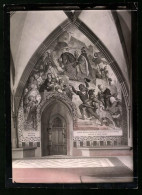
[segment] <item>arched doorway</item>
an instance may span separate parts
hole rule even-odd
[[[73,122],[72,115],[70,112],[70,111],[65,103],[60,101],[61,100],[53,100],[51,103],[44,106],[41,116],[41,144],[42,156],[55,155],[72,155],[73,139]]]

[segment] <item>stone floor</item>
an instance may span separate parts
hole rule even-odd
[[[82,158],[80,159],[39,159],[33,160],[35,159],[27,160],[17,160],[13,161],[13,168],[78,168],[76,167],[80,168],[99,167],[114,167],[114,166],[108,158]]]
[[[129,182],[133,180],[132,162],[132,158],[128,156],[119,157],[106,157],[84,158],[49,158],[35,159],[13,160],[13,182],[24,183],[95,183],[104,182],[102,183],[111,182]]]
[[[53,155],[55,156],[42,157],[37,159],[33,158],[28,158],[17,160],[13,160],[13,162],[12,164],[13,168],[46,168],[51,166],[55,168],[59,167],[59,168],[63,167],[67,167],[67,168],[76,166],[83,167],[99,167],[103,166],[105,167],[109,166],[110,161],[108,161],[107,157],[100,157],[100,155],[97,159],[92,157],[91,158],[87,157],[71,157],[59,155]],[[133,156],[117,156],[118,159],[130,169],[133,170]]]

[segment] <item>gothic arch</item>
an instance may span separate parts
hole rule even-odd
[[[53,125],[53,121],[57,118],[58,118],[62,121],[64,122],[65,126],[67,126],[66,122],[63,116],[59,114],[56,114],[51,117],[50,118],[49,126],[52,126]]]
[[[42,113],[46,107],[54,103],[55,102],[63,102],[61,103],[65,104],[72,116],[73,121],[74,125],[75,125],[77,118],[77,110],[76,106],[68,97],[61,94],[62,93],[54,92],[49,92],[51,93],[47,93],[46,98],[44,98],[42,102],[39,105],[37,109],[37,118],[38,122],[40,118],[42,114]]]
[[[58,117],[63,121],[64,121],[66,130],[67,140],[67,155],[72,155],[73,141],[73,126],[75,123],[76,117],[75,112],[76,114],[75,106],[72,110],[71,108],[72,102],[66,98],[67,99],[66,101],[61,98],[58,93],[53,93],[52,95],[48,94],[47,99],[45,99],[39,107],[37,111],[37,116],[38,122],[37,127],[38,125],[38,131],[40,131],[41,136],[41,145],[42,145],[41,149],[42,153],[40,154],[45,155],[46,151],[45,151],[46,139],[46,130],[47,128],[50,129],[52,128],[52,123],[55,118]],[[56,108],[56,109],[53,108],[57,107]],[[46,128],[44,127],[45,125],[46,127]],[[44,125],[43,123],[44,120]],[[50,95],[50,99],[49,97]]]
[[[43,54],[49,47],[54,40],[60,35],[64,32],[64,30],[68,28],[71,24],[74,24],[87,38],[91,40],[91,41],[103,54],[107,60],[110,66],[114,72],[117,78],[121,85],[122,89],[122,93],[123,93],[126,105],[128,107],[130,103],[129,102],[129,88],[125,78],[124,78],[123,74],[116,61],[109,51],[104,45],[98,37],[80,20],[79,19],[73,20],[67,19],[51,33],[39,47],[35,52],[29,61],[23,73],[18,85],[15,95],[15,105],[16,115],[18,110],[20,101],[22,96],[23,90],[30,75],[34,67],[38,62],[38,61]]]
[[[129,119],[128,126],[128,133],[130,137],[130,130],[131,126],[130,122],[131,116],[131,110],[129,110],[130,103],[129,98],[129,91],[130,89],[123,74],[116,61],[109,51],[104,45],[98,37],[79,19],[73,20],[66,19],[68,20],[65,21],[52,32],[39,47],[35,52],[29,61],[23,73],[18,85],[15,95],[15,104],[16,116],[18,111],[20,102],[22,96],[23,90],[25,87],[27,81],[34,67],[38,62],[39,59],[50,46],[54,40],[66,30],[69,26],[73,24],[100,50],[103,54],[107,60],[110,66],[114,72],[117,78],[121,85],[124,99],[128,114],[128,121]],[[42,128],[40,126],[40,121],[42,112],[44,108],[50,104],[54,100],[63,102],[67,106],[69,110],[72,115],[74,124],[75,124],[77,115],[77,112],[75,107],[67,98],[65,101],[61,94],[52,94],[53,96],[48,95],[49,99],[44,99],[46,100],[42,101],[38,108],[37,113],[38,111],[37,118],[39,126],[38,128]]]

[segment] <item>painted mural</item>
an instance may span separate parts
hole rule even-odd
[[[87,121],[92,121],[95,126],[99,126],[103,129],[122,129],[122,105],[121,88],[119,83],[110,66],[105,58],[101,52],[84,35],[75,27],[71,26],[70,28],[66,30],[55,40],[47,51],[43,54],[34,68],[28,80],[25,88],[23,94],[22,102],[23,107],[24,127],[25,131],[32,130],[37,130],[37,108],[41,103],[43,99],[45,91],[47,93],[56,92],[65,96],[72,102],[75,104],[78,114],[78,119],[80,122]]]

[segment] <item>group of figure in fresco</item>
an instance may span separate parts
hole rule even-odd
[[[102,86],[100,85],[97,86],[99,90],[98,94],[96,96],[95,91],[95,89],[89,89],[89,85],[88,82],[91,82],[87,79],[85,79],[85,84],[81,84],[78,86],[79,90],[76,90],[73,85],[72,88],[72,89],[75,94],[79,96],[81,101],[82,101],[82,104],[79,105],[79,107],[82,117],[82,119],[91,118],[93,117],[99,120],[101,125],[105,124],[108,125],[111,123],[115,126],[120,127],[120,122],[122,114],[121,103],[119,99],[117,98],[117,94],[113,94],[112,96],[110,89],[106,88],[103,92]]]
[[[95,85],[96,85],[96,78],[103,79],[107,82],[111,82],[111,78],[109,78],[109,74],[107,68],[107,66],[103,67],[100,67],[100,63],[106,64],[106,61],[102,60],[102,56],[101,56],[100,52],[96,52],[93,57],[92,62],[92,64],[93,62],[95,67],[92,67],[92,66],[88,57],[88,56],[84,46],[81,48],[81,52],[80,56],[77,50],[74,51],[74,54],[68,51],[68,48],[65,49],[58,60],[58,61],[64,72],[70,78],[76,80],[80,80],[85,77],[92,79]]]
[[[62,75],[62,77],[57,74],[56,66],[54,63],[53,59],[50,54],[49,52],[46,52],[44,56],[42,58],[41,63],[39,63],[37,67],[33,70],[32,74],[29,78],[28,83],[24,91],[23,102],[24,111],[25,121],[27,122],[31,122],[34,129],[35,127],[36,129],[36,111],[37,107],[40,103],[42,99],[43,92],[46,90],[47,92],[56,91],[62,93],[66,95],[72,100],[73,93],[67,85],[66,86],[67,77]]]
[[[36,128],[36,108],[40,103],[42,99],[42,95],[44,91],[51,92],[56,91],[65,95],[72,101],[74,95],[78,95],[82,103],[78,106],[83,119],[89,118],[93,117],[99,120],[101,125],[105,124],[108,125],[113,122],[116,126],[120,127],[120,117],[122,116],[121,109],[121,103],[118,99],[116,94],[112,95],[110,90],[107,88],[103,91],[101,85],[96,86],[96,78],[102,79],[106,81],[110,86],[112,80],[109,76],[107,66],[101,67],[99,65],[102,61],[105,65],[106,62],[101,59],[99,52],[94,54],[92,61],[97,66],[94,68],[92,68],[85,49],[84,46],[81,50],[80,56],[76,50],[73,55],[67,50],[63,52],[58,60],[59,65],[62,70],[63,71],[59,72],[57,67],[50,52],[46,52],[38,65],[34,70],[28,81],[28,84],[24,91],[24,99],[23,97],[25,121],[31,121],[33,128]],[[80,77],[86,83],[78,86],[79,90],[77,90],[71,85],[69,83],[70,75],[72,78],[72,80],[80,80]],[[89,81],[93,82],[95,88],[89,89]],[[95,89],[97,86],[99,91],[96,97],[95,93]]]

